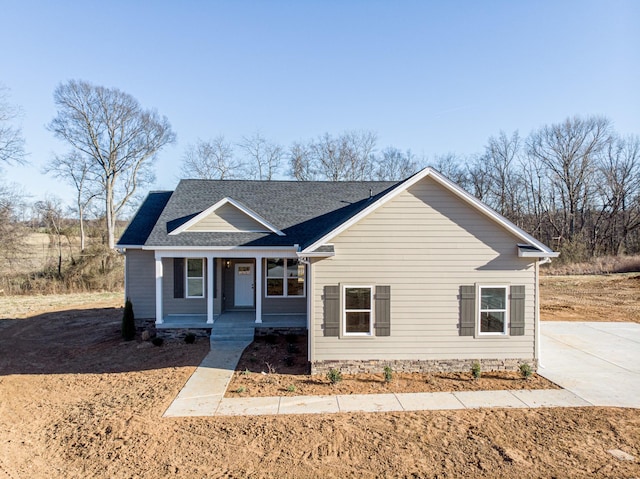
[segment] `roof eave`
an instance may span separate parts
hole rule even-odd
[[[534,252],[518,250],[518,257],[527,258],[533,257],[536,258],[557,258],[560,254],[561,253],[555,252]]]

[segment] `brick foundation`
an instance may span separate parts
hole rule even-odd
[[[345,374],[372,373],[381,373],[386,365],[391,367],[394,372],[463,372],[470,371],[473,363],[477,361],[481,364],[482,371],[517,371],[521,364],[528,363],[534,371],[537,370],[537,360],[531,359],[495,359],[467,360],[448,359],[444,360],[354,360],[342,361],[338,360],[316,361],[311,363],[311,374],[325,374],[331,369],[336,369]]]

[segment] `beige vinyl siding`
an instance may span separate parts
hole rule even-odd
[[[204,271],[205,279],[205,297],[201,298],[174,298],[174,271],[173,258],[162,258],[163,274],[162,288],[163,292],[163,315],[178,314],[207,314],[206,293],[207,289],[206,284],[207,275],[206,270],[207,266],[205,261],[205,267]]]
[[[155,260],[153,251],[145,251],[137,249],[126,249],[126,291],[125,296],[131,300],[133,307],[135,317],[140,319],[147,318],[155,318]]]
[[[246,231],[269,231],[266,227],[255,220],[231,204],[227,203],[222,206],[185,230],[190,232],[205,231],[233,232]]]
[[[516,245],[519,239],[427,177],[331,240],[335,247],[336,257],[313,261],[313,331],[312,360],[423,359],[484,359],[517,358],[530,359],[534,357],[535,272],[533,259],[518,258]],[[391,285],[391,337],[346,338],[324,337],[322,329],[323,317],[322,296],[324,285]],[[476,284],[524,285],[526,292],[525,315],[525,332],[524,336],[483,338],[459,336],[460,286]]]

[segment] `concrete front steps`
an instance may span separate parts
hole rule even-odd
[[[211,341],[253,341],[255,330],[254,326],[244,325],[220,324],[214,324],[212,328],[210,337]]]

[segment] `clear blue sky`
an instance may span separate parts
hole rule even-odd
[[[640,1],[622,1],[356,1],[59,1],[0,0],[0,82],[11,89],[11,100],[25,110],[22,125],[31,166],[3,168],[3,180],[21,184],[35,200],[50,192],[69,200],[72,192],[39,172],[54,153],[63,153],[67,146],[54,139],[44,126],[56,115],[51,93],[58,84],[73,78],[120,89],[135,96],[142,105],[167,116],[178,136],[178,143],[160,152],[155,189],[173,189],[178,179],[180,159],[187,143],[223,134],[232,142],[258,131],[268,138],[286,145],[296,140],[355,129],[375,130],[380,148],[391,145],[429,156],[450,152],[466,155],[482,151],[488,137],[501,131],[519,130],[523,135],[542,125],[557,122],[571,115],[606,115],[621,134],[640,134]]]

